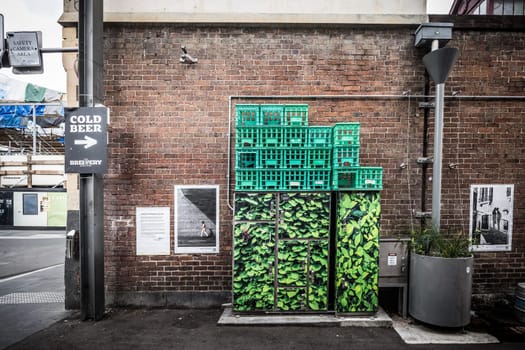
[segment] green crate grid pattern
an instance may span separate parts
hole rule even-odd
[[[308,126],[308,104],[237,104],[235,107],[236,127],[251,126]]]
[[[259,124],[259,114],[260,108],[258,104],[236,104],[236,126],[255,126]]]
[[[296,148],[301,147],[307,147],[308,137],[308,133],[309,127],[282,127],[283,133],[283,147],[292,147]]]
[[[259,159],[258,167],[263,169],[272,168],[282,168],[284,161],[283,149],[279,148],[263,148],[258,151],[260,152]]]
[[[260,151],[257,149],[253,149],[247,148],[249,149],[238,149],[236,153],[236,169],[254,169],[259,167],[259,157]]]
[[[355,167],[359,166],[359,156],[360,146],[350,146],[348,147],[334,147],[333,152],[333,168],[342,168]]]
[[[254,191],[259,190],[260,186],[259,177],[259,171],[255,169],[246,170],[236,169],[235,186],[236,191]]]
[[[328,148],[316,148],[312,149],[304,148],[262,148],[256,147],[254,148],[238,148],[236,151],[236,159],[235,168],[243,170],[254,169],[265,169],[282,170],[291,169],[295,170],[308,169],[314,169],[318,170],[325,169],[331,170],[332,166],[332,149]]]
[[[308,148],[308,143],[309,127],[281,127],[269,126],[267,127],[236,127],[236,149],[256,147],[263,148],[269,147],[274,148],[284,147],[291,148]]]
[[[292,148],[283,150],[284,168],[288,169],[297,168],[305,168],[307,165],[307,149],[301,148]]]
[[[330,169],[332,164],[332,148],[312,148],[307,150],[307,168],[321,168]]]
[[[285,105],[278,105],[264,104],[260,106],[260,120],[259,125],[264,126],[284,126],[284,115]]]
[[[259,131],[258,146],[261,147],[268,147],[277,148],[282,146],[283,140],[283,127],[261,127],[256,129]]]
[[[304,104],[298,104],[296,105],[284,105],[284,125],[291,126],[308,126],[308,105]]]
[[[332,178],[332,187],[334,190],[347,189],[353,189],[357,188],[358,170],[358,166],[353,168],[339,169],[333,169]]]
[[[235,142],[237,150],[247,148],[254,148],[258,147],[259,143],[259,129],[252,127],[236,127],[236,133]]]
[[[336,123],[333,128],[333,147],[346,146],[359,146],[360,142],[360,123],[354,123]]]
[[[265,191],[310,191],[321,190],[325,191],[331,189],[331,181],[332,169],[303,169],[299,170],[279,169],[236,169],[236,184],[235,189],[238,191],[250,192]]]
[[[354,168],[342,169],[333,169],[332,188],[335,190],[382,190],[382,179],[383,167],[352,167]]]
[[[324,169],[314,170],[310,169],[308,172],[308,177],[307,190],[331,190],[331,181],[332,169]]]
[[[383,167],[360,167],[359,170],[358,183],[357,185],[359,189],[368,190],[382,190],[382,181]]]
[[[264,169],[259,171],[260,179],[260,190],[266,190],[270,191],[275,190],[280,190],[282,187],[282,174],[283,170],[268,170]]]
[[[255,105],[237,105],[236,127],[236,190],[249,191],[256,191],[260,190],[275,191],[349,189],[356,190],[382,190],[382,167],[359,167],[359,141],[360,123],[336,123],[334,127],[322,126],[307,127],[308,119],[308,105]]]
[[[318,148],[323,147],[328,148],[332,148],[332,127],[318,126],[313,126],[308,128],[308,137],[307,141],[308,147],[313,147]]]

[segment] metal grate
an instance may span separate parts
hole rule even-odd
[[[63,292],[22,292],[20,293],[13,293],[2,296],[0,296],[0,305],[17,304],[29,304],[52,303],[65,303],[65,297]]]

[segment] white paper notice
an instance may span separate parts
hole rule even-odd
[[[136,207],[136,237],[137,255],[170,255],[170,207]]]
[[[387,261],[387,265],[390,266],[396,266],[397,264],[397,254],[393,253],[389,253],[388,256]]]

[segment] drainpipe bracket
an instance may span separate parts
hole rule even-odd
[[[416,211],[414,214],[414,217],[419,218],[428,218],[432,217],[432,213],[430,212],[420,212]]]
[[[420,157],[416,159],[416,162],[419,164],[432,164],[433,162],[433,157]]]
[[[435,102],[420,102],[419,104],[419,108],[426,109],[431,109],[435,108]]]

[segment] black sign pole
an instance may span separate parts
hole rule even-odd
[[[79,183],[80,191],[80,303],[82,320],[90,319],[99,320],[104,316],[105,305],[104,286],[104,204],[103,195],[104,191],[102,175],[97,173],[81,174]],[[103,104],[103,0],[80,0],[79,13],[79,107],[94,107],[97,103]]]

